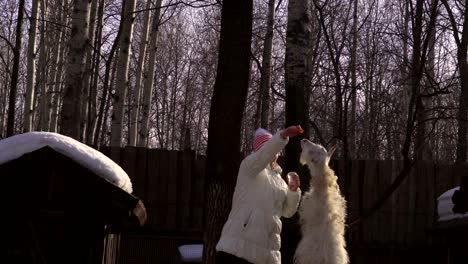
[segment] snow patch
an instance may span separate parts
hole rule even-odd
[[[459,188],[461,187],[456,187],[449,190],[448,190],[438,197],[437,202],[438,200],[437,206],[438,218],[439,216],[438,221],[445,221],[462,218],[468,218],[468,213],[462,214],[455,214],[452,210],[452,209],[454,205],[452,201],[452,197],[455,191],[460,189]]]

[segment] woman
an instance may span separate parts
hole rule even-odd
[[[262,128],[257,129],[253,143],[253,153],[246,157],[241,163],[239,170],[230,213],[228,219],[223,228],[220,239],[216,247],[217,253],[216,259],[218,263],[223,264],[234,263],[277,264],[281,263],[280,247],[281,243],[280,236],[282,225],[280,217],[291,217],[296,212],[301,196],[300,184],[298,175],[293,172],[288,173],[293,176],[288,178],[288,185],[281,177],[282,169],[276,162],[280,152],[288,142],[289,138],[303,132],[301,126],[292,126],[278,132],[274,136]]]

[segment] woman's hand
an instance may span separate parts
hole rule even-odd
[[[296,172],[289,172],[287,175],[288,186],[291,191],[296,192],[300,185],[300,181],[299,176]]]
[[[298,126],[291,126],[283,130],[282,129],[281,135],[285,140],[288,137],[293,137],[299,134],[304,132],[300,125],[296,125]]]

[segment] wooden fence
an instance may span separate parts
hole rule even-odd
[[[165,260],[152,260],[138,262],[133,259],[131,263],[173,263],[173,257],[178,244],[193,241],[201,241],[202,237],[204,218],[203,212],[204,204],[204,177],[205,157],[196,155],[192,152],[185,152],[129,147],[120,150],[120,164],[132,179],[134,194],[144,200],[148,215],[147,225],[141,230],[123,236],[121,243],[121,259],[128,255],[134,256],[144,254],[143,250],[152,250],[152,256],[161,248],[144,249],[141,244],[160,246],[161,238],[165,238],[168,245],[172,245],[170,249],[162,250]],[[450,165],[422,162],[416,164],[409,175],[397,190],[385,203],[382,207],[365,221],[348,233],[348,246],[358,255],[370,248],[398,250],[400,248],[426,249],[434,247],[443,246],[444,242],[433,230],[436,217],[436,200],[439,195],[460,183],[461,176],[468,173],[468,164]],[[348,201],[348,219],[352,220],[368,210],[386,189],[401,170],[403,163],[396,161],[350,161],[346,163],[335,159],[331,164],[339,178],[339,184]],[[108,154],[110,149],[102,149],[103,153]],[[365,263],[358,260],[354,263]]]

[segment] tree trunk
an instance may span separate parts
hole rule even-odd
[[[458,47],[458,60],[460,75],[460,80],[461,88],[459,100],[459,109],[457,114],[458,130],[456,158],[456,163],[462,163],[467,161],[467,151],[468,147],[467,143],[468,123],[468,65],[467,61],[468,39],[468,1],[465,1],[464,19],[463,26],[462,38],[460,44]],[[465,187],[463,192],[468,192],[467,188],[467,177],[463,179]]]
[[[435,21],[437,14],[438,1],[436,0],[432,3],[430,15],[430,21],[427,25],[426,38],[423,42],[423,24],[424,0],[417,0],[416,5],[413,32],[413,50],[411,66],[411,95],[407,123],[407,129],[416,130],[415,149],[415,159],[425,159],[428,154],[424,153],[423,149],[427,139],[426,124],[425,117],[426,119],[424,100],[421,95],[421,83],[423,75],[423,68],[426,64],[427,52],[429,45],[431,36],[435,30]]]
[[[48,8],[47,4],[45,0],[41,0],[41,7],[40,46],[39,65],[38,63],[39,73],[39,85],[41,94],[40,99],[40,112],[39,110],[40,117],[38,126],[40,131],[47,131],[49,127],[49,114],[50,112],[48,108],[48,97],[49,95],[47,87],[48,73],[48,65],[50,48],[50,44],[48,40],[48,31],[47,18]]]
[[[155,71],[155,62],[157,47],[157,42],[159,26],[160,9],[162,0],[157,0],[152,21],[150,36],[149,35],[150,41],[148,49],[149,54],[148,56],[147,69],[146,73],[143,77],[143,94],[141,108],[141,125],[139,129],[139,136],[137,145],[140,147],[145,147],[148,145],[149,131],[149,122],[151,106],[153,84]]]
[[[91,77],[93,70],[93,63],[92,48],[86,48],[86,61],[84,74],[83,81],[83,96],[81,106],[81,113],[80,128],[81,132],[80,141],[85,142],[87,141],[87,127],[89,126],[88,119],[89,115],[88,110],[89,105],[91,100],[95,100],[90,95],[90,91]],[[93,45],[96,42],[94,42],[96,23],[97,4],[98,0],[91,0],[90,12],[89,27],[88,35],[89,43]],[[95,49],[98,49],[99,47],[94,46]]]
[[[295,125],[301,125],[305,127],[308,122],[308,101],[305,97],[305,91],[308,78],[308,64],[307,66],[310,45],[309,44],[310,25],[309,2],[305,1],[294,0],[289,2],[286,43],[285,74],[286,104],[286,126]],[[287,171],[293,170],[297,171],[299,167],[298,163],[300,150],[300,143],[301,136],[292,138],[286,148],[285,167]],[[309,131],[305,131],[304,137],[307,137]]]
[[[60,100],[62,97],[63,79],[63,70],[64,62],[66,47],[64,39],[65,39],[65,30],[62,30],[58,35],[58,47],[59,53],[57,61],[57,68],[53,77],[54,78],[54,82],[52,90],[51,103],[51,118],[49,130],[51,132],[55,132],[59,131],[58,125]],[[65,2],[59,13],[62,14],[60,22],[62,24],[66,24],[67,20],[68,5]]]
[[[144,69],[144,65],[146,54],[146,48],[148,43],[148,39],[150,16],[150,11],[146,11],[144,17],[142,33],[139,51],[138,65],[137,65],[135,85],[134,92],[134,101],[130,108],[131,117],[129,123],[130,123],[129,134],[129,146],[136,146],[137,142],[138,122],[140,103],[142,78]],[[146,9],[149,9],[151,6],[151,0],[147,0]]]
[[[351,84],[351,107],[349,127],[349,154],[351,159],[355,159],[357,154],[356,149],[356,110],[357,98],[356,93],[357,87],[357,64],[356,66],[358,32],[357,28],[358,22],[358,0],[354,0],[353,15],[352,38],[352,42],[350,58]]]
[[[291,138],[285,149],[285,172],[296,171],[303,177],[304,173],[300,173],[299,161],[300,147],[300,139],[309,135],[308,126],[309,115],[308,114],[308,98],[305,97],[306,93],[308,77],[308,65],[309,57],[311,24],[310,5],[310,1],[290,0],[288,7],[288,16],[286,38],[285,79],[286,101],[286,127],[292,125],[302,125],[305,130],[304,135]],[[297,218],[293,218],[287,220],[283,219],[282,241],[281,250],[283,263],[293,263],[294,252],[299,239],[299,229],[297,223]],[[301,178],[304,183],[306,178]]]
[[[240,162],[240,143],[242,118],[246,100],[249,81],[249,71],[252,28],[252,0],[225,0],[222,5],[221,18],[221,27],[217,73],[211,105],[208,133],[208,145],[206,165],[206,203],[206,229],[204,237],[203,261],[207,264],[215,263],[215,246],[220,236],[222,228],[228,216],[231,205],[233,191]]]
[[[77,140],[80,138],[81,105],[85,60],[86,49],[89,44],[88,39],[89,9],[89,0],[75,0],[72,16],[72,26],[70,40],[68,45],[69,47],[68,60],[66,70],[65,87],[65,91],[63,99],[63,105],[61,115],[60,130],[62,134],[69,136]]]
[[[31,14],[29,19],[30,23],[28,38],[27,68],[27,79],[25,101],[24,111],[23,128],[24,132],[28,132],[32,130],[33,116],[33,101],[35,83],[36,67],[35,62],[36,52],[36,45],[37,23],[39,0],[32,0],[32,7]]]
[[[111,138],[110,147],[122,147],[122,136],[124,117],[124,105],[126,98],[128,83],[128,69],[131,50],[131,46],[133,27],[133,22],[134,16],[133,12],[135,7],[135,0],[127,0],[122,3],[122,8],[125,10],[121,21],[123,24],[121,36],[119,40],[119,52],[117,68],[116,84],[115,93],[113,97],[113,109],[111,131]]]
[[[268,129],[269,124],[268,122],[270,107],[270,98],[269,93],[271,82],[270,78],[271,72],[271,62],[273,34],[274,21],[275,13],[275,0],[269,0],[268,5],[268,10],[267,25],[264,43],[262,64],[260,84],[261,104],[261,119],[260,123],[262,128]]]
[[[101,54],[98,52],[94,52],[92,60],[92,69],[89,92],[90,98],[88,105],[88,120],[86,128],[86,136],[85,136],[87,144],[91,145],[94,141],[97,117],[97,100],[98,102],[97,94],[97,90],[98,82],[100,75],[100,70]],[[102,39],[103,19],[104,7],[107,0],[99,0],[99,4],[97,14],[97,22],[94,39],[94,47],[99,50],[102,45]]]
[[[415,145],[416,159],[419,160],[432,160],[432,152],[431,143],[429,132],[429,126],[430,112],[432,108],[432,97],[425,96],[421,98],[421,109],[418,110],[417,121],[418,125],[416,131]],[[427,30],[431,33],[427,36],[428,46],[429,50],[427,54],[427,62],[425,66],[426,77],[424,79],[424,84],[421,88],[423,94],[430,94],[434,92],[433,86],[435,74],[435,49],[436,35],[435,28]],[[438,1],[434,0],[431,0],[431,8],[438,8],[433,5],[438,5]]]
[[[112,64],[115,52],[116,52],[121,34],[123,29],[123,23],[120,23],[118,31],[115,39],[108,56],[105,66],[105,71],[103,85],[103,91],[102,98],[100,102],[99,110],[97,114],[97,119],[94,132],[93,143],[97,147],[100,141],[101,129],[105,121],[104,114],[107,102],[106,99],[110,89],[109,82],[111,71],[113,64]],[[100,12],[103,11],[104,6],[103,6],[105,2],[103,0]],[[124,8],[122,8],[122,12],[121,17],[124,17]],[[113,78],[110,79],[113,80]]]
[[[15,112],[16,99],[17,89],[19,74],[19,62],[21,53],[22,29],[23,20],[24,14],[24,6],[25,0],[20,0],[19,2],[18,15],[16,29],[15,44],[13,52],[14,53],[12,73],[11,74],[11,82],[9,98],[8,115],[7,124],[6,137],[10,137],[14,134]]]
[[[191,83],[191,73],[192,65],[191,58],[189,58],[189,64],[187,73],[186,77],[185,88],[184,104],[183,105],[181,125],[181,130],[180,128],[181,134],[179,140],[179,150],[191,150],[191,138],[189,121],[187,121],[188,117],[192,110],[194,101],[193,98],[193,87]]]

